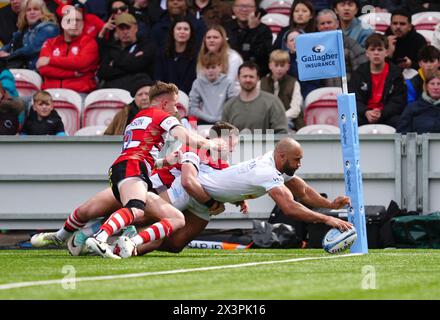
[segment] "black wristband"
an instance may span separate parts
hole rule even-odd
[[[204,203],[205,206],[209,208],[211,208],[216,202],[216,200],[215,200],[211,197],[209,200]]]

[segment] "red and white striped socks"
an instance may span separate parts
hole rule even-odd
[[[143,231],[139,232],[139,234],[130,239],[137,245],[139,245],[170,236],[173,230],[172,226],[167,219],[164,219],[152,225]]]
[[[78,216],[77,213],[77,209],[75,209],[69,216],[64,225],[61,229],[57,231],[57,238],[64,241],[65,240],[69,238],[75,231],[79,230],[85,226],[87,222],[88,221],[81,221]]]
[[[109,237],[119,231],[124,227],[130,225],[134,220],[134,216],[132,212],[129,208],[121,208],[111,215],[107,220],[100,228],[99,232],[98,232],[95,237],[98,241],[106,242]]]

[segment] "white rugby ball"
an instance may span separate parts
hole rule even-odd
[[[328,231],[323,239],[322,244],[325,251],[332,254],[341,252],[351,247],[352,244],[356,241],[357,237],[356,229],[354,227],[346,231],[342,232],[335,228],[333,228]]]

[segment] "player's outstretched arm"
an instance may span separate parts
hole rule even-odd
[[[183,163],[181,170],[182,174],[181,179],[182,186],[184,187],[188,194],[199,202],[206,205],[210,210],[211,214],[218,214],[224,211],[225,208],[223,204],[215,200],[204,190],[197,177],[198,176],[198,172],[195,166],[191,163]]]
[[[195,149],[202,148],[210,149],[211,146],[218,150],[222,149],[224,146],[203,137],[194,132],[188,130],[182,126],[175,126],[170,132],[173,137],[177,139],[185,145],[187,145]]]
[[[303,203],[309,206],[317,208],[340,209],[347,205],[350,205],[350,198],[346,196],[339,196],[332,201],[329,200],[322,196],[302,179],[296,176],[294,178],[286,182],[285,184],[295,197]]]
[[[294,200],[292,194],[289,189],[285,186],[280,186],[271,189],[268,193],[276,203],[285,215],[293,219],[310,223],[323,223],[328,225],[339,229],[343,231],[350,229],[353,225],[340,219],[329,216],[327,216],[311,210],[299,203]]]

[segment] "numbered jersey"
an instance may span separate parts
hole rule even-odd
[[[181,123],[176,118],[163,111],[153,108],[148,108],[140,111],[132,121],[125,129],[123,145],[123,150],[121,154],[114,163],[115,164],[125,160],[132,160],[145,161],[149,167],[150,173],[152,168],[154,167],[154,154],[159,152],[163,146],[164,142],[163,135]]]

